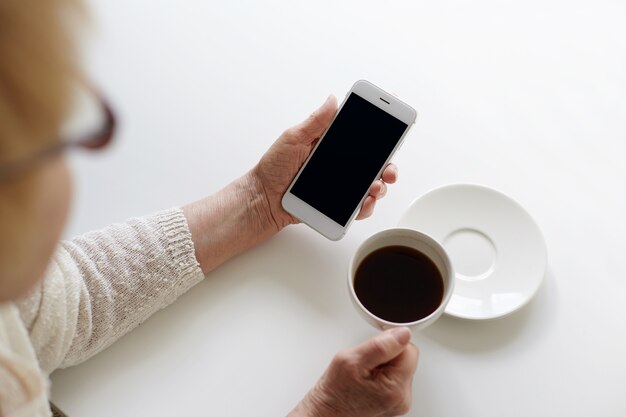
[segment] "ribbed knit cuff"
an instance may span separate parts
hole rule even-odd
[[[194,275],[198,273],[202,274],[199,264],[195,256],[195,250],[188,224],[183,212],[180,208],[176,207],[154,214],[153,216],[162,230],[166,241],[166,249],[171,259],[171,266],[175,270],[177,275]]]
[[[165,249],[170,259],[168,266],[172,272],[171,277],[174,278],[174,291],[170,293],[166,300],[168,304],[172,302],[179,296],[204,279],[204,275],[198,262],[195,255],[195,250],[188,224],[183,212],[179,207],[169,209],[151,215],[162,231],[165,242]]]

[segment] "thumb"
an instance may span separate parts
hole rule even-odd
[[[411,337],[411,331],[405,327],[400,327],[388,330],[370,339],[364,343],[354,348],[354,352],[358,355],[361,365],[368,369],[373,369],[392,360],[402,353],[410,341]]]
[[[337,109],[337,99],[332,95],[330,95],[325,102],[304,121],[294,127],[294,129],[297,134],[296,136],[300,142],[307,144],[311,143],[320,138],[323,133],[327,129],[336,113]]]

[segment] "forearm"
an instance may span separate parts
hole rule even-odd
[[[56,368],[77,364],[97,353],[148,318],[153,313],[174,301],[178,296],[203,279],[203,275],[197,263],[185,218],[179,209],[172,209],[141,218],[129,220],[125,223],[112,225],[102,230],[83,235],[62,243],[58,249],[44,281],[24,299],[18,305],[43,369],[49,373]]]
[[[281,227],[271,216],[266,195],[260,183],[253,174],[249,173],[234,181],[217,193],[187,205],[182,208],[188,223],[195,249],[196,258],[205,274],[212,270],[229,259],[266,240],[278,232]]]

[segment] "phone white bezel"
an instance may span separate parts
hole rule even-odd
[[[282,199],[282,205],[285,210],[298,219],[331,240],[338,240],[342,238],[359,211],[368,193],[365,193],[356,207],[345,226],[340,225],[307,203],[291,193],[291,189],[326,135],[327,129],[322,136],[296,175]],[[358,80],[346,95],[329,127],[331,126],[337,116],[341,111],[348,97],[353,93],[398,119],[407,124],[407,128],[379,171],[372,181],[380,178],[384,169],[390,161],[396,151],[400,147],[411,127],[415,122],[417,114],[414,109],[394,96],[365,80]]]

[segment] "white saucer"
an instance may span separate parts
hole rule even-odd
[[[444,313],[460,318],[482,320],[505,316],[524,306],[536,293],[544,277],[547,265],[547,252],[545,243],[539,228],[529,214],[516,202],[500,192],[479,185],[459,184],[434,189],[415,200],[401,218],[398,226],[418,230],[429,235],[442,244],[450,256],[456,276],[455,291]]]

